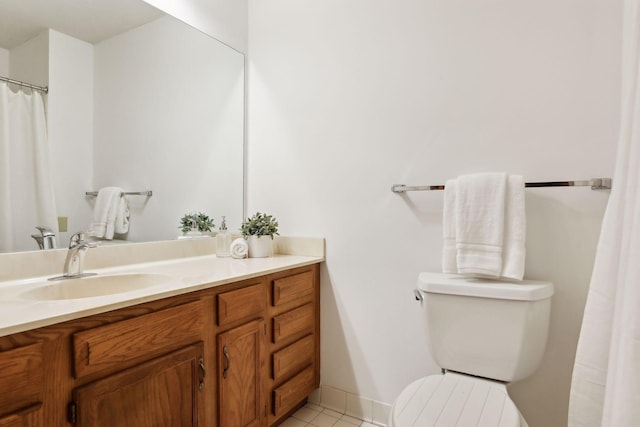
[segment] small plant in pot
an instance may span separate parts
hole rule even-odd
[[[247,242],[249,247],[249,257],[269,257],[271,250],[271,242],[275,235],[278,235],[278,222],[273,216],[258,212],[245,220],[242,224],[240,230]],[[270,239],[265,238],[269,235]]]
[[[180,226],[178,227],[185,235],[190,232],[209,232],[213,229],[215,225],[213,220],[207,215],[201,212],[185,214],[180,220]]]

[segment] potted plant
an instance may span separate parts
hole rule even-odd
[[[180,226],[178,227],[185,235],[189,232],[193,231],[204,232],[211,232],[215,225],[213,219],[201,212],[185,214],[180,220]]]
[[[269,257],[271,250],[271,242],[276,234],[278,236],[278,222],[273,216],[258,212],[256,214],[246,219],[241,225],[240,230],[247,241],[249,248],[249,257]],[[268,235],[271,239],[260,238]]]

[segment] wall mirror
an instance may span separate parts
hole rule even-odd
[[[66,247],[71,233],[89,228],[94,216],[96,197],[84,195],[112,185],[131,192],[153,191],[153,196],[127,196],[130,213],[129,232],[116,236],[113,242],[126,243],[177,239],[180,235],[179,220],[186,213],[202,212],[214,219],[216,230],[225,215],[229,231],[237,231],[243,218],[244,112],[244,56],[230,47],[139,0],[97,0],[85,2],[74,0],[3,0],[0,4],[0,75],[50,88],[44,98],[50,154],[50,170],[58,223],[67,229],[58,233],[58,247]],[[12,248],[0,252],[38,250],[37,244],[31,236],[39,225],[28,219],[12,228],[16,237]],[[31,194],[35,190],[26,186],[15,194]]]

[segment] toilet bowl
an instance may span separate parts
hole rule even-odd
[[[541,281],[525,281],[517,283],[507,283],[455,275],[420,273],[416,298],[422,301],[425,309],[431,355],[445,373],[427,376],[414,381],[403,390],[393,404],[388,423],[388,427],[462,427],[473,426],[496,427],[521,427],[528,425],[507,393],[506,384],[525,378],[532,374],[540,363],[546,346],[553,284]]]
[[[396,400],[392,408],[387,427],[424,426],[453,427],[479,426],[492,427],[527,427],[526,423],[507,393],[504,383],[496,382],[449,372],[443,375],[431,375],[415,381],[405,388]]]

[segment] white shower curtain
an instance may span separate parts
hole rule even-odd
[[[573,373],[569,411],[569,426],[635,427],[640,426],[640,73],[640,0],[625,0],[623,54],[622,116],[616,167],[610,199],[604,218],[581,330]]]
[[[37,243],[30,236],[38,233],[34,226],[39,225],[48,227],[57,233],[57,218],[52,179],[43,98],[39,92],[28,93],[22,90],[13,92],[6,83],[0,81],[0,252],[31,250],[38,249]]]

